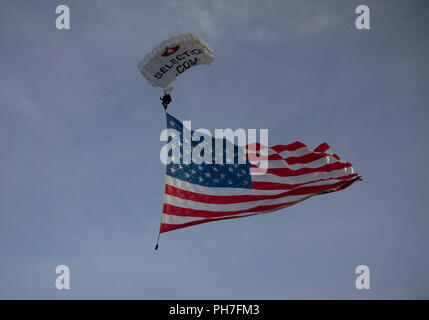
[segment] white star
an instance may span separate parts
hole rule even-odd
[[[198,177],[199,181],[202,182],[203,182],[204,179],[202,177]]]
[[[244,185],[247,185],[248,183],[247,179],[246,181],[245,179],[243,182]]]
[[[213,180],[214,183],[218,183],[220,181],[216,178],[214,179]]]
[[[237,173],[236,177],[237,175],[237,178],[239,178],[241,177],[241,174]]]
[[[234,183],[230,180],[228,180],[228,184],[232,185],[230,184]]]
[[[220,175],[222,179],[225,178],[225,174],[221,173]]]
[[[197,173],[196,172],[196,170],[193,169],[189,171],[192,173],[193,174]]]
[[[204,168],[200,165],[199,164],[198,168],[201,172],[203,169]]]
[[[176,169],[173,167],[171,167],[170,170],[173,174],[174,173],[176,172]]]
[[[230,172],[233,172],[233,169],[232,168],[228,168],[229,173]]]
[[[206,171],[205,176],[209,178],[211,175],[208,171],[207,173]]]
[[[188,174],[186,171],[185,176],[186,178],[190,178],[189,172]]]

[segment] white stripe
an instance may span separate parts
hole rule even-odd
[[[190,183],[183,180],[179,179],[166,175],[166,184],[188,191],[209,195],[220,195],[218,196],[227,195],[267,195],[278,194],[284,192],[284,190],[257,190],[242,188],[237,188],[215,187],[208,187]]]
[[[327,156],[311,162],[305,163],[299,163],[290,165],[284,160],[269,160],[268,165],[269,168],[288,168],[294,170],[296,170],[304,168],[318,168],[328,164],[333,164],[331,163],[339,162],[337,159],[332,156]]]
[[[329,148],[325,151],[324,152],[324,153],[332,155],[334,155],[334,153],[332,149],[330,148]]]
[[[311,153],[315,153],[314,151],[305,146],[304,147],[297,149],[294,151],[283,151],[279,153],[283,158],[294,157],[298,157],[306,155]]]
[[[193,217],[189,217],[172,215],[171,215],[163,213],[161,219],[161,223],[170,224],[182,224],[195,221],[202,220],[206,218]]]
[[[272,155],[277,154],[284,158],[293,157],[298,157],[306,155],[312,153],[317,153],[307,147],[304,146],[304,147],[291,151],[286,150],[279,153],[274,150],[270,148],[268,150],[268,155]],[[250,154],[258,156],[260,155],[260,151],[247,150],[247,153]]]
[[[317,172],[311,173],[295,176],[282,177],[272,174],[267,173],[262,175],[252,175],[252,181],[265,182],[269,182],[289,184],[296,184],[308,182],[321,179],[333,178],[337,178],[351,174],[353,174],[353,167],[348,167],[341,169],[335,170],[328,172]]]

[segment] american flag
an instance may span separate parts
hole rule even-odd
[[[180,158],[166,166],[166,173],[165,190],[161,220],[160,233],[212,221],[237,218],[275,211],[292,205],[316,195],[342,190],[361,179],[359,175],[355,173],[351,164],[343,161],[333,152],[327,144],[323,143],[313,150],[299,141],[286,145],[278,145],[268,148],[268,167],[265,174],[255,175],[250,174],[262,170],[259,166],[254,164],[254,156],[261,156],[261,150],[268,147],[255,143],[241,147],[233,144],[234,156],[234,164],[224,163],[215,164],[215,148],[212,149],[212,163],[196,164],[192,162],[188,164],[184,163],[183,158],[184,152],[190,152],[183,148],[184,131],[187,130],[180,121],[167,113],[167,128],[175,130],[170,140],[170,144],[173,139],[174,135],[179,135],[178,144],[173,144],[167,155],[174,159],[173,149],[178,148]],[[245,148],[246,156],[245,163],[240,164],[238,160],[238,148]],[[198,141],[187,141],[191,147],[191,152],[200,142]],[[225,156],[228,141],[223,139],[223,152]],[[213,147],[216,139],[212,138]]]

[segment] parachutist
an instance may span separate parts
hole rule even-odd
[[[167,110],[167,108],[168,104],[172,102],[172,99],[170,94],[166,93],[163,97],[160,97],[160,99],[162,102],[162,104],[165,110]]]

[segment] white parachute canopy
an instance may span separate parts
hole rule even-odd
[[[193,66],[205,64],[210,65],[214,58],[214,53],[210,47],[199,37],[193,34],[189,33],[173,37],[163,42],[152,50],[138,65],[141,73],[148,81],[152,85],[156,87],[166,88],[177,76]]]

